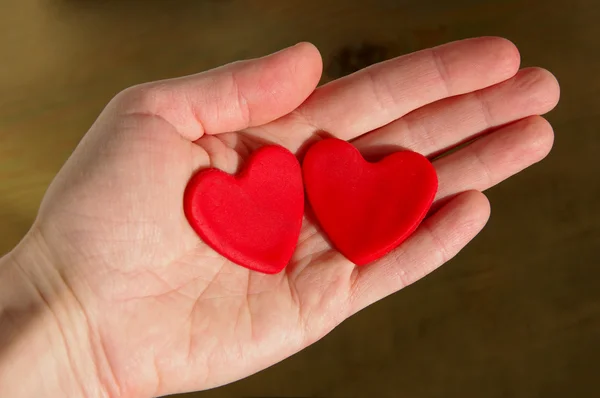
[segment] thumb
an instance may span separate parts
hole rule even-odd
[[[232,63],[206,72],[179,78],[147,83],[127,89],[117,97],[116,103],[120,113],[134,114],[139,113],[161,117],[175,127],[184,138],[195,141],[205,134],[216,134],[238,130],[267,123],[289,113],[301,104],[313,91],[317,85],[321,75],[322,63],[318,50],[311,43],[301,43],[261,58]]]

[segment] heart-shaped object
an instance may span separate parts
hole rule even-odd
[[[367,162],[355,147],[347,142],[336,139],[325,139],[315,144],[307,151],[302,165],[304,181],[309,202],[320,225],[338,251],[357,265],[364,265],[381,257],[403,242],[418,226],[428,212],[437,190],[437,177],[434,167],[423,155],[410,151],[396,152],[375,163]]]
[[[202,239],[216,251],[230,260],[249,269],[269,274],[279,273],[289,261],[295,249],[299,236],[304,210],[304,194],[301,167],[296,157],[285,148],[273,145],[264,147],[252,154],[242,171],[235,176],[213,168],[201,171],[192,177],[185,191],[184,198],[184,210],[189,223]]]

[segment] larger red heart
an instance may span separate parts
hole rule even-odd
[[[367,264],[386,254],[405,240],[417,227],[428,212],[437,190],[437,177],[434,167],[424,156],[410,151],[403,151],[392,154],[375,163],[367,162],[356,148],[347,142],[336,139],[326,139],[315,144],[309,149],[304,158],[302,168],[307,195],[312,208],[319,223],[335,247],[352,262],[358,265]]]
[[[270,274],[280,272],[289,261],[295,249],[299,235],[304,211],[304,194],[300,164],[295,156],[287,150],[278,146],[266,146],[254,153],[247,162],[244,168],[236,177],[214,168],[203,170],[191,178],[184,195],[184,210],[188,221],[201,238],[217,252],[234,262],[250,269]]]

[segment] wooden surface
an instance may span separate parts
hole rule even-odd
[[[116,92],[135,83],[201,71],[233,60],[265,54],[301,40],[310,40],[321,49],[326,64],[326,81],[374,61],[459,38],[481,35],[502,35],[514,41],[521,50],[524,65],[542,65],[556,74],[562,86],[562,102],[549,117],[557,134],[555,150],[545,162],[489,191],[493,215],[487,229],[455,260],[426,279],[354,316],[317,344],[278,365],[232,385],[197,395],[207,397],[317,396],[322,397],[597,397],[600,349],[600,165],[599,105],[600,85],[600,3],[596,0],[522,0],[504,1],[454,0],[380,0],[376,1],[322,0],[267,1],[1,0],[0,9],[0,253],[9,250],[29,228],[47,185],[105,104]]]

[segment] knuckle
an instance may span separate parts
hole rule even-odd
[[[143,83],[126,88],[117,94],[112,101],[122,113],[154,113],[160,106],[167,93],[166,87],[163,85],[155,83]]]

